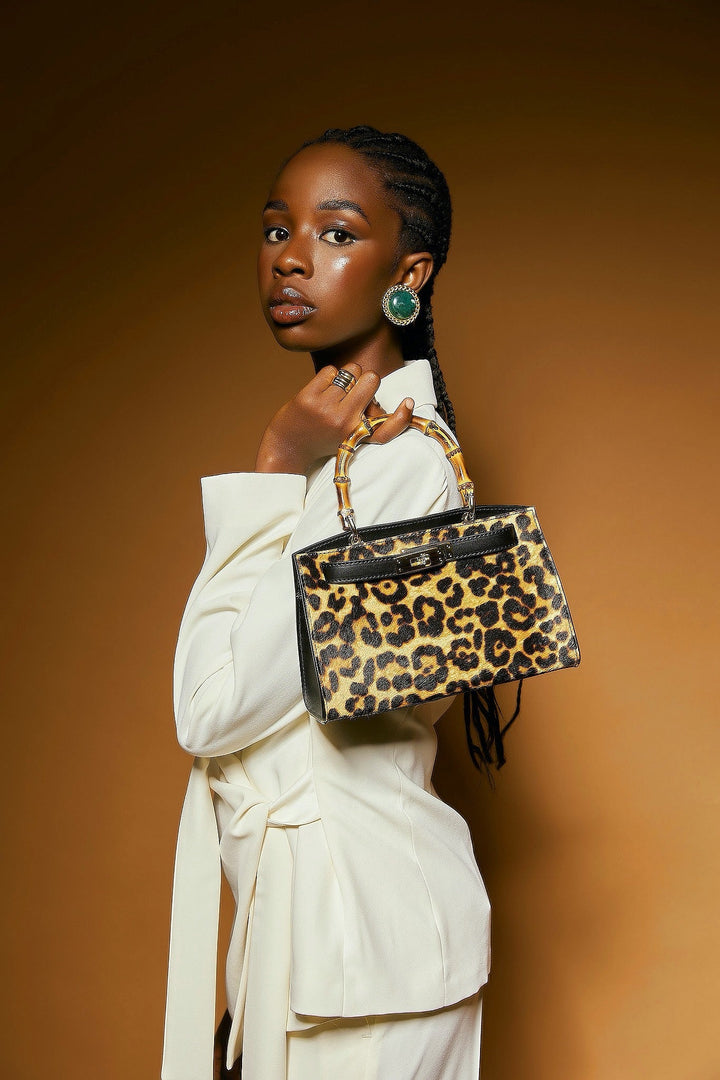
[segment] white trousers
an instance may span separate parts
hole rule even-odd
[[[435,1080],[478,1080],[480,1067],[482,991],[478,991],[474,996],[452,1006],[429,1013],[337,1019],[317,1023],[312,1027],[287,1032],[287,1080]]]

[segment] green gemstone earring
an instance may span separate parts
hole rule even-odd
[[[400,326],[407,326],[416,319],[420,310],[420,303],[418,295],[409,285],[397,284],[387,289],[382,300],[382,306],[385,316],[394,324]]]

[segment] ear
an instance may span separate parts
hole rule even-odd
[[[402,275],[399,279],[399,283],[410,286],[415,292],[419,292],[432,275],[434,263],[432,255],[428,252],[417,252],[403,256],[399,264],[398,271]]]

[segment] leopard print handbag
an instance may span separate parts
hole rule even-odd
[[[413,416],[411,426],[440,442],[454,470],[464,508],[388,524],[358,528],[350,501],[348,466],[357,447],[386,417],[367,419],[338,447],[335,478],[343,533],[293,553],[299,653],[304,700],[309,713],[321,722],[360,718],[451,695],[485,690],[498,684],[580,664],[580,652],[566,598],[534,507],[517,505],[477,506],[459,446],[436,422]]]

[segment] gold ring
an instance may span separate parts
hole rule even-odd
[[[357,381],[356,377],[352,373],[345,369],[340,369],[332,381],[332,385],[336,385],[343,389],[347,393]]]

